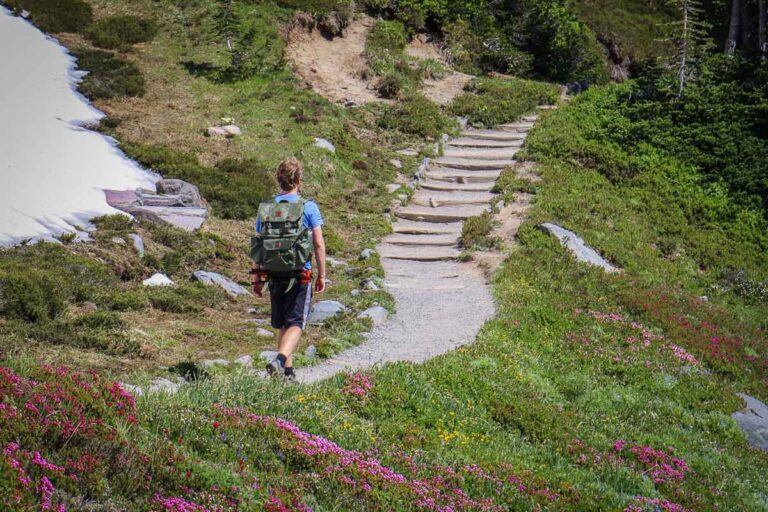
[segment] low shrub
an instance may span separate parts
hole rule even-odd
[[[456,124],[454,120],[445,116],[437,105],[420,93],[412,93],[403,98],[398,104],[386,107],[379,124],[386,129],[395,129],[407,134],[416,135],[424,137],[429,136],[436,137],[455,128]]]
[[[470,123],[491,127],[501,124],[515,121],[524,115],[533,111],[538,105],[556,103],[558,96],[558,90],[556,86],[538,82],[519,79],[505,79],[484,78],[474,80],[467,85],[465,93],[455,98],[450,107],[451,112],[457,115],[466,117]]]
[[[146,294],[143,290],[126,290],[112,295],[110,307],[113,311],[134,311],[144,309],[150,305],[149,301]]]
[[[392,99],[399,96],[403,89],[403,80],[400,74],[394,73],[388,73],[379,80],[376,85],[376,89],[380,97],[388,99]]]
[[[135,44],[152,40],[157,32],[157,27],[154,21],[133,15],[119,15],[105,18],[94,23],[88,31],[88,38],[97,46],[110,49],[125,49]]]
[[[408,36],[404,26],[400,21],[394,20],[378,20],[373,27],[367,37],[365,49],[367,53],[374,53],[389,52],[393,54],[403,51],[408,42]]]
[[[462,246],[469,249],[487,249],[496,246],[497,242],[495,238],[490,235],[493,229],[493,218],[489,212],[483,212],[482,214],[468,218],[462,226],[461,241]]]
[[[64,291],[59,285],[54,276],[50,276],[45,272],[30,268],[25,270],[0,270],[0,311],[5,317],[23,320],[29,322],[41,322],[56,318],[66,311],[66,297]]]
[[[36,324],[29,330],[29,337],[38,342],[54,345],[66,346],[88,350],[92,350],[111,355],[123,355],[138,354],[140,347],[139,343],[128,336],[125,323],[115,312],[101,311],[96,312],[73,318],[62,318],[48,322]]]
[[[418,66],[418,72],[423,79],[439,80],[443,78],[447,75],[447,68],[440,62],[432,58],[419,61]]]
[[[5,3],[18,14],[23,10],[30,12],[30,19],[43,30],[50,33],[65,32],[82,32],[91,24],[93,16],[91,6],[83,0],[7,0]]]
[[[108,99],[121,96],[143,96],[145,92],[145,84],[143,76],[137,66],[133,63],[117,57],[109,52],[98,50],[79,50],[74,53],[78,61],[78,67],[89,72],[78,86],[79,91],[90,99]]]
[[[104,215],[91,219],[91,223],[95,225],[98,230],[119,233],[126,233],[134,229],[136,221],[130,217],[124,214],[113,214],[109,215]]]
[[[204,307],[214,307],[226,301],[226,293],[219,288],[198,283],[186,283],[175,287],[159,287],[151,288],[146,292],[149,302],[153,308],[170,313],[194,313],[202,311]]]

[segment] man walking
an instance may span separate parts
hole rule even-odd
[[[292,355],[299,344],[309,312],[312,295],[312,254],[314,253],[317,265],[317,278],[314,284],[314,291],[321,294],[325,289],[325,244],[322,231],[323,219],[316,202],[300,197],[303,168],[302,163],[293,157],[280,163],[277,172],[277,178],[281,191],[273,200],[260,206],[256,222],[256,235],[252,240],[251,257],[254,262],[254,289],[260,294],[261,283],[268,282],[271,302],[271,326],[279,330],[277,357],[265,366],[271,377],[284,376],[287,381],[295,380]]]

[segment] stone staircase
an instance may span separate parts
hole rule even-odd
[[[493,130],[466,129],[459,137],[447,140],[442,156],[431,161],[420,182],[420,186],[407,206],[398,208],[395,213],[397,220],[393,226],[393,233],[384,239],[378,248],[379,254],[384,260],[439,261],[453,260],[460,255],[459,242],[462,224],[466,219],[489,210],[494,184],[503,169],[514,164],[514,156],[520,149],[537,116],[526,116],[519,122],[502,125]]]
[[[419,178],[419,186],[409,204],[396,210],[392,233],[383,239],[377,249],[385,272],[385,287],[394,297],[397,311],[386,322],[376,325],[366,341],[317,366],[302,369],[298,374],[299,380],[306,383],[317,381],[343,371],[353,371],[395,361],[421,362],[472,342],[483,324],[494,315],[493,299],[483,271],[476,264],[457,262],[462,225],[467,218],[489,210],[494,183],[504,168],[513,163],[513,157],[522,145],[535,120],[534,115],[519,122],[500,126],[493,130],[468,129],[458,137],[447,141],[443,156],[432,160]]]

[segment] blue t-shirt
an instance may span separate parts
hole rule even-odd
[[[324,221],[317,205],[314,201],[310,200],[304,204],[303,220],[304,226],[310,229],[310,230],[323,225]],[[274,202],[280,202],[284,201],[292,203],[297,202],[301,197],[297,194],[281,194],[274,197]],[[257,233],[261,233],[261,227],[260,218],[257,217],[255,228]],[[311,269],[312,267],[311,262],[307,262],[305,265],[305,269]]]

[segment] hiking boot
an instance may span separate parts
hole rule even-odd
[[[284,382],[286,384],[297,384],[297,378],[295,373],[290,373],[292,374],[287,374],[283,376]]]
[[[284,375],[284,366],[278,358],[276,358],[266,365],[266,370],[270,377],[275,378]]]

